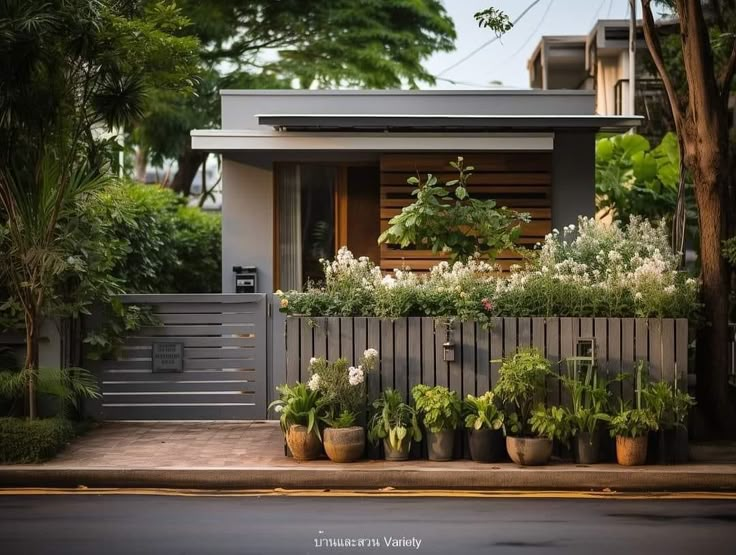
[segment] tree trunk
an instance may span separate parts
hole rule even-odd
[[[729,342],[729,330],[728,326],[729,308],[728,296],[730,281],[726,262],[721,254],[721,245],[727,231],[727,198],[725,186],[719,176],[721,168],[698,168],[694,171],[695,191],[700,217],[700,256],[705,325],[700,328],[697,340],[697,397],[698,405],[706,419],[707,433],[720,436],[726,433],[733,434],[732,424],[734,415],[734,409],[730,399],[728,382],[729,364],[728,348]]]
[[[146,183],[146,173],[148,162],[148,152],[143,146],[139,146],[136,150],[135,159],[135,180],[141,183]]]
[[[37,417],[37,403],[36,386],[37,372],[39,364],[39,342],[40,326],[37,313],[35,311],[27,312],[25,316],[26,334],[26,352],[24,364],[24,371],[29,372],[27,393],[28,395],[28,408],[29,418],[32,420]]]
[[[174,178],[168,186],[176,192],[189,197],[192,182],[201,164],[206,160],[208,153],[200,151],[194,151],[188,145],[178,158],[178,170]]]

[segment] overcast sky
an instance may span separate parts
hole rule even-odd
[[[494,38],[493,31],[479,28],[473,17],[474,13],[490,6],[496,7],[506,12],[512,21],[522,13],[535,0],[442,0],[447,11],[454,21],[457,33],[456,50],[452,52],[436,54],[427,61],[428,71],[443,78],[437,81],[436,88],[486,88],[494,81],[500,81],[505,87],[528,88],[527,60],[543,35],[585,35],[591,30],[594,22],[599,19],[619,19],[628,18],[628,0],[541,0],[529,10],[507,34],[490,44],[456,67],[446,71],[451,66],[480,46]],[[444,79],[455,81],[456,85]]]

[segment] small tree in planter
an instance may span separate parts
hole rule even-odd
[[[366,406],[365,374],[374,368],[378,360],[378,352],[372,348],[365,351],[357,367],[350,366],[347,360],[342,358],[332,363],[323,358],[314,358],[310,361],[311,385],[322,392],[326,413],[321,419],[326,425],[324,432],[324,445],[326,454],[333,462],[352,462],[362,457],[365,447],[365,431],[363,427],[355,424],[358,416],[364,413]]]
[[[376,443],[381,439],[383,442],[386,460],[397,461],[407,460],[412,441],[421,441],[422,435],[415,409],[404,402],[400,392],[393,389],[387,389],[372,403],[373,413],[368,428],[368,437],[371,442]]]
[[[482,462],[495,462],[502,458],[505,451],[503,440],[504,413],[497,407],[494,394],[490,391],[478,397],[469,394],[464,401],[463,408],[465,426],[468,431],[468,440],[471,457],[473,461]]]
[[[324,416],[326,407],[324,399],[319,389],[297,382],[293,387],[285,384],[276,388],[281,398],[270,404],[269,409],[273,408],[280,416],[280,424],[286,438],[287,444],[295,460],[310,460],[318,458],[321,452],[321,436],[319,428],[319,421]]]
[[[459,423],[461,415],[461,403],[456,392],[442,386],[430,386],[419,384],[412,389],[412,395],[417,411],[421,416],[428,435],[428,459],[435,461],[444,461],[451,460],[453,454],[455,430]]]
[[[539,436],[532,427],[531,419],[535,401],[541,401],[545,392],[546,378],[551,372],[551,364],[536,348],[523,348],[511,357],[503,359],[499,372],[499,379],[494,392],[507,408],[507,417],[503,426],[507,436],[506,443],[508,454],[515,463],[523,465],[539,465],[547,463],[552,453],[552,438]]]

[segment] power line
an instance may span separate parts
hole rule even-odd
[[[609,5],[606,18],[609,19],[610,19],[613,5],[613,0],[609,0]]]
[[[598,19],[598,15],[599,16],[606,1],[607,0],[601,0],[601,2],[593,18],[593,19],[589,25],[589,27],[591,27],[595,24]],[[609,6],[610,8],[610,3]]]
[[[460,65],[489,45],[499,40],[500,36],[498,35],[484,43],[471,52],[460,60],[449,66],[436,75],[438,77],[443,75],[449,71]],[[534,6],[538,4],[541,0],[534,0],[516,19],[511,22],[513,26],[527,14]]]
[[[525,89],[525,87],[512,86],[503,84],[496,86],[488,84],[482,84],[447,78],[439,77],[439,76],[434,78],[439,81],[443,81],[455,85],[464,85],[479,88],[495,90],[512,89]]]
[[[538,30],[539,30],[551,8],[551,7],[555,0],[550,0],[549,4],[548,4],[546,9],[537,25],[524,42],[516,51],[503,62],[504,63],[508,62],[521,52],[525,48],[528,43],[536,34]]]

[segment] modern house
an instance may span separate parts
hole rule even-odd
[[[598,20],[588,34],[563,36],[542,36],[527,63],[530,88],[545,90],[586,90],[595,92],[595,112],[602,115],[621,115],[630,114],[630,82],[629,43],[630,21],[625,19],[615,20]],[[636,113],[646,117],[639,132],[659,140],[666,131],[674,131],[674,125],[662,82],[651,64],[641,22],[638,21],[636,33],[634,103]],[[676,19],[664,18],[657,20],[658,27],[665,33],[677,33],[679,27]],[[731,95],[730,102],[732,118],[731,125],[735,125],[736,95]]]
[[[598,130],[624,130],[640,124],[641,117],[596,114],[594,91],[374,91],[224,90],[222,94],[222,129],[192,131],[192,148],[223,154],[223,257],[222,292],[235,292],[234,266],[256,266],[258,275],[257,292],[301,287],[309,280],[321,277],[320,257],[332,257],[340,245],[346,245],[357,255],[369,256],[387,270],[406,265],[416,270],[426,270],[438,260],[430,251],[405,249],[376,243],[391,217],[413,201],[407,177],[434,173],[442,180],[453,178],[449,163],[460,155],[475,168],[469,191],[477,198],[492,198],[502,205],[530,213],[532,221],[524,227],[520,242],[533,245],[553,229],[575,222],[577,215],[594,215],[594,138]],[[515,261],[513,253],[499,260],[506,267]]]

